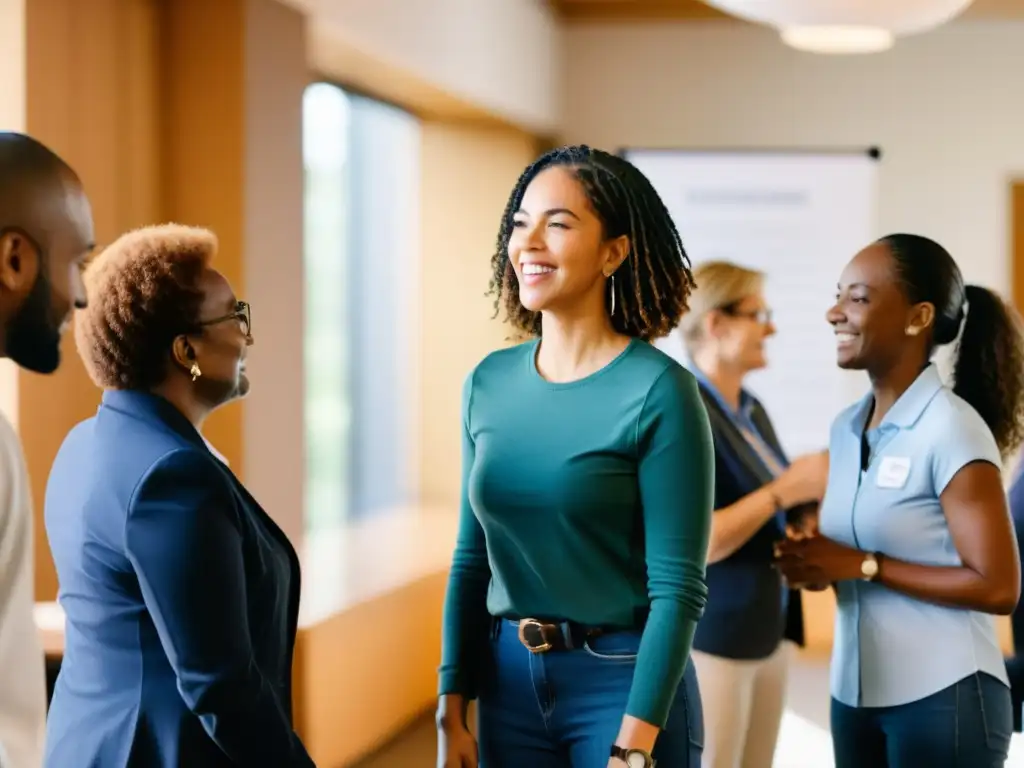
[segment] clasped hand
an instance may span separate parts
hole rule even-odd
[[[775,545],[775,562],[789,587],[796,589],[821,590],[833,582],[860,578],[864,553],[816,533],[808,535],[801,532],[790,530],[786,539]]]

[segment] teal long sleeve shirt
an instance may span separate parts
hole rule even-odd
[[[611,363],[585,379],[555,384],[540,377],[535,362],[538,340],[489,354],[467,378],[463,394],[463,468],[460,522],[445,604],[439,693],[476,698],[483,658],[489,653],[491,617],[560,619],[591,626],[633,627],[638,611],[648,612],[626,713],[663,728],[687,662],[694,631],[706,603],[705,569],[714,493],[714,453],[708,419],[693,375],[664,353],[636,339]]]

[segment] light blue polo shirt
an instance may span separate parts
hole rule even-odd
[[[861,437],[872,407],[871,394],[839,414],[831,429],[828,487],[820,511],[819,527],[823,534],[846,545],[905,561],[940,566],[962,566],[939,501],[940,494],[960,468],[979,459],[1001,467],[1000,453],[990,430],[975,410],[943,384],[934,364],[928,366],[888,412],[879,427],[866,434],[871,450],[868,470],[861,472]],[[850,707],[880,707],[900,705],[926,698],[981,670],[1009,685],[992,615],[937,605],[910,597],[874,582],[840,581],[831,672],[832,696]]]

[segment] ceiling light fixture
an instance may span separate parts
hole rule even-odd
[[[784,43],[796,49],[815,53],[834,54],[875,53],[891,48],[897,37],[924,33],[943,25],[965,11],[974,0],[703,0],[706,4],[732,16],[778,29]]]

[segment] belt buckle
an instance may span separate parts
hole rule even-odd
[[[545,629],[548,626],[537,620],[532,618],[525,618],[520,620],[518,627],[518,637],[521,643],[532,653],[536,654],[543,653],[552,649],[554,645],[546,638]],[[527,629],[536,627],[541,643],[534,644],[526,635]]]

